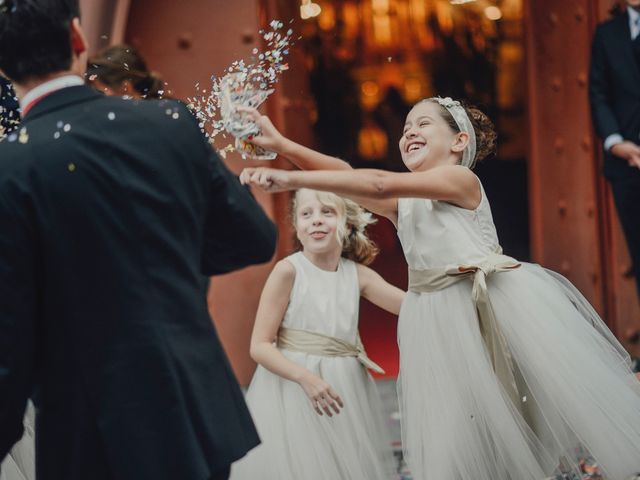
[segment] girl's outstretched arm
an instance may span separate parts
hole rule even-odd
[[[268,116],[262,115],[257,109],[239,106],[236,110],[247,115],[261,129],[261,134],[250,138],[251,142],[268,150],[275,152],[284,157],[301,170],[353,170],[350,164],[343,160],[321,153],[299,144],[283,136],[272,123]],[[378,199],[367,197],[360,197],[353,195],[350,198],[372,212],[391,219],[397,217],[397,198]]]
[[[472,210],[478,207],[481,199],[480,183],[474,173],[467,168],[457,165],[446,165],[419,172],[398,173],[372,169],[358,169],[347,171],[286,171],[263,168],[248,168],[243,171],[240,178],[243,183],[251,183],[258,186],[264,190],[273,192],[306,188],[333,192],[341,196],[379,199],[409,197],[414,198],[424,198],[445,201],[466,209]],[[395,223],[397,217],[388,217]]]
[[[381,276],[372,269],[359,263],[357,266],[360,285],[361,296],[365,298],[381,308],[393,314],[398,315],[406,293],[397,287],[389,283]]]
[[[273,373],[300,385],[310,399],[312,406],[320,416],[324,410],[328,416],[332,416],[332,411],[338,414],[343,406],[341,398],[327,382],[304,367],[286,358],[274,345],[282,320],[288,304],[295,277],[295,269],[291,263],[285,260],[281,260],[276,265],[268,278],[261,295],[251,340],[250,353],[252,359]]]

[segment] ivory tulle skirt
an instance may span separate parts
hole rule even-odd
[[[489,295],[498,323],[509,346],[517,372],[519,405],[514,405],[495,376],[484,347],[471,297],[471,282],[462,282],[435,293],[408,293],[400,315],[398,337],[401,354],[401,364],[398,388],[401,410],[404,453],[415,480],[540,480],[562,471],[578,474],[580,458],[591,455],[609,480],[625,480],[640,470],[640,384],[631,372],[628,355],[585,299],[564,277],[533,264],[524,264],[519,270],[491,275],[488,280]]]
[[[330,418],[325,415],[319,416],[313,409],[310,402],[299,385],[275,375],[259,365],[248,390],[246,400],[263,443],[232,466],[231,480],[388,480],[394,478],[394,462],[388,433],[385,429],[378,392],[370,376],[355,358],[322,357],[289,351],[283,351],[287,357],[319,375],[334,387],[344,402],[344,408],[341,413]]]
[[[35,413],[32,405],[30,402],[24,420],[24,425],[25,429],[23,437],[13,448],[9,454],[2,463],[0,467],[0,480],[35,480],[35,436],[34,431]]]

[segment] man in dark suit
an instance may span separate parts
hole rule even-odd
[[[212,325],[202,287],[202,276],[222,273],[271,259],[277,234],[274,225],[213,152],[186,108],[176,101],[137,101],[105,96],[84,85],[80,76],[86,68],[86,41],[80,25],[77,0],[0,0],[0,69],[13,83],[24,113],[21,127],[0,144],[0,461],[20,437],[26,400],[32,396],[37,410],[36,459],[38,480],[203,480],[227,478],[230,464],[259,442],[241,392]]]
[[[633,265],[633,271],[640,296],[640,0],[626,0],[626,10],[614,18],[601,24],[597,27],[592,49],[589,90],[593,120],[598,133],[604,141],[604,174],[610,182],[619,218],[623,228]]]

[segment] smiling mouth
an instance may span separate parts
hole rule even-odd
[[[310,236],[315,239],[319,239],[323,238],[328,234],[327,232],[317,231],[316,232],[312,232],[311,231]]]
[[[420,150],[426,146],[426,144],[422,143],[412,143],[406,148],[406,152],[408,153],[412,153]]]

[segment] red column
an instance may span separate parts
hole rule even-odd
[[[599,192],[599,174],[594,147],[587,92],[589,57],[588,53],[592,34],[590,0],[559,2],[553,0],[528,0],[526,8],[526,37],[529,101],[530,141],[529,157],[531,242],[534,260],[567,276],[584,294],[602,315],[606,311],[603,282],[603,247],[600,235],[603,215],[598,206]]]

